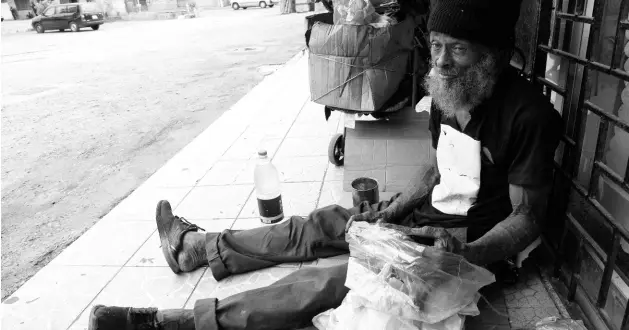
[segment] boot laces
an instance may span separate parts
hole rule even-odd
[[[177,216],[175,216],[175,220],[176,219],[182,222],[190,227],[192,228],[190,229],[197,229],[202,231],[206,231],[206,230],[202,228],[197,225],[192,223],[183,217]]]

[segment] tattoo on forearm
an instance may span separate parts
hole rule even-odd
[[[410,214],[413,210],[419,206],[422,201],[434,187],[438,181],[439,177],[439,173],[437,168],[434,164],[430,164],[420,170],[415,177],[409,184],[405,190],[388,208],[383,211],[383,215],[392,223],[397,223]]]
[[[544,211],[548,194],[546,187],[532,188],[526,188],[519,186],[510,186],[510,195],[513,209],[511,214],[504,220],[498,224],[482,237],[475,241],[467,244],[463,255],[471,262],[477,264],[484,265],[513,256],[522,251],[540,235],[539,221]]]

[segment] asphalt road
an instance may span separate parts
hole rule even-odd
[[[205,11],[197,19],[107,23],[98,32],[87,29],[78,33],[50,31],[43,34],[23,33],[2,36],[2,128],[1,133],[2,185],[2,300],[9,295],[110,210],[261,80],[271,66],[283,63],[304,47],[304,14],[280,15],[277,7],[272,9],[224,10]]]

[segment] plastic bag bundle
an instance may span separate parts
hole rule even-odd
[[[404,227],[389,225],[384,226],[359,222],[353,224],[346,236],[350,246],[350,255],[346,285],[351,290],[339,308],[325,312],[316,317],[312,322],[320,329],[359,329],[350,324],[362,323],[361,319],[371,319],[369,329],[411,329],[450,330],[461,329],[463,322],[462,315],[478,315],[476,304],[479,298],[478,292],[482,287],[495,281],[493,274],[483,268],[473,265],[458,255],[441,251],[417,243],[404,233]]]
[[[390,0],[386,2],[381,2],[377,0],[341,0],[333,2],[334,8],[333,20],[335,24],[365,25],[369,25],[380,28],[399,23],[395,15],[399,10],[399,6],[396,0]]]
[[[537,322],[535,326],[535,330],[587,330],[585,326],[580,321],[576,321],[571,319],[560,319],[556,317],[548,317]]]

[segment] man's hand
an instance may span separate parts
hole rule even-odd
[[[453,253],[460,254],[464,251],[466,247],[465,243],[461,242],[450,234],[447,230],[443,228],[439,228],[435,227],[426,226],[419,228],[411,228],[409,235],[414,237],[423,238],[434,239],[434,243],[433,247],[440,250]]]
[[[373,223],[377,221],[380,222],[386,222],[384,214],[382,211],[370,211],[351,216],[346,225],[345,230],[348,233],[349,229],[354,221],[365,221],[369,223]]]

